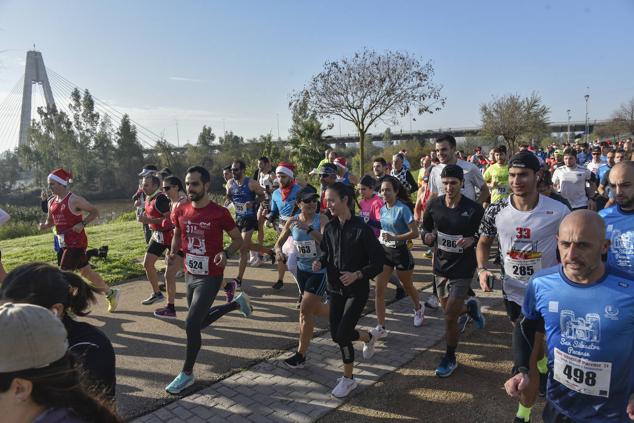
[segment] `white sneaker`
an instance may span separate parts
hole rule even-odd
[[[257,257],[251,256],[247,262],[248,265],[251,266],[252,266],[254,262]]]
[[[363,347],[363,355],[364,359],[371,359],[373,356],[375,352],[375,345],[377,338],[377,337],[374,332],[374,328],[369,333],[373,336],[372,337],[368,342],[364,342]]]
[[[344,398],[348,396],[352,390],[354,390],[358,385],[354,378],[349,379],[345,377],[338,378],[338,383],[332,391],[332,395],[338,398]]]
[[[425,302],[425,306],[426,305],[433,309],[437,309],[439,306],[439,300],[437,296],[433,294],[431,294]]]
[[[421,305],[420,309],[414,311],[414,326],[417,327],[423,326],[422,325],[424,321],[425,306],[422,302]]]
[[[389,335],[388,334],[387,330],[382,326],[381,325],[377,325],[376,327],[371,330],[372,334],[377,340],[380,339],[385,338]]]
[[[255,258],[250,264],[251,267],[260,267],[262,264],[262,262],[259,257],[256,256]]]

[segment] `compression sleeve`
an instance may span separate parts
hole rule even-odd
[[[514,361],[514,373],[521,371],[527,371],[529,368],[530,357],[532,352],[536,332],[542,333],[545,331],[544,326],[544,321],[542,316],[535,320],[528,318],[523,315],[520,315],[513,332],[513,340],[512,345]]]

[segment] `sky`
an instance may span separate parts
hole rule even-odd
[[[229,130],[248,139],[269,133],[286,139],[290,124],[289,97],[322,69],[325,62],[348,57],[363,49],[405,51],[434,64],[434,82],[442,86],[447,105],[439,112],[402,120],[391,132],[480,126],[480,105],[497,97],[515,93],[526,96],[536,91],[551,110],[550,121],[565,122],[569,108],[572,121],[585,121],[585,95],[589,93],[588,110],[589,120],[608,119],[619,105],[634,97],[632,42],[634,38],[634,2],[630,0],[472,1],[314,1],[154,1],[90,1],[68,0],[48,2],[27,0],[0,0],[0,104],[4,103],[15,84],[23,76],[26,51],[35,47],[42,52],[46,66],[122,113],[128,113],[135,122],[175,144],[195,141],[203,125],[211,126],[217,135]],[[353,127],[345,121],[334,121],[329,135],[353,133]],[[0,128],[17,122],[18,116],[0,112]],[[17,145],[17,135],[0,140],[0,151]],[[385,125],[379,125],[370,132],[383,132]]]

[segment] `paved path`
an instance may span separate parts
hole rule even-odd
[[[186,313],[184,282],[178,281],[176,307],[179,319],[175,321],[160,320],[152,316],[152,311],[161,304],[144,306],[139,303],[150,294],[149,283],[143,279],[119,284],[122,294],[119,310],[113,314],[106,313],[103,301],[95,306],[90,316],[86,320],[102,329],[112,341],[117,355],[117,406],[120,413],[125,419],[133,419],[172,403],[179,398],[165,393],[164,388],[180,370],[185,356],[185,339],[184,320]],[[276,291],[270,287],[276,279],[276,270],[270,266],[262,268],[248,268],[245,276],[244,289],[251,296],[255,309],[254,317],[246,320],[237,312],[230,313],[203,331],[202,346],[195,369],[197,383],[183,394],[188,395],[210,386],[216,382],[270,358],[278,356],[297,344],[298,326],[298,311],[295,307],[297,296],[297,289],[287,273],[284,290]],[[415,279],[418,289],[430,284],[429,260],[423,260],[419,245],[413,251],[416,260]],[[315,342],[315,346],[320,345],[338,359],[338,348],[326,339]],[[324,331],[327,327],[326,319],[316,319],[316,332]],[[236,273],[235,259],[226,270],[225,277],[233,277]],[[334,384],[336,373],[332,373],[326,385]],[[386,297],[391,298],[394,291],[390,288]],[[216,301],[225,301],[222,293]],[[368,304],[369,311],[373,304]]]
[[[343,372],[339,349],[334,345],[327,333],[312,340],[307,357],[307,363],[304,369],[291,370],[283,365],[282,360],[291,354],[291,350],[279,357],[273,357],[156,411],[137,419],[134,423],[157,422],[213,422],[217,421],[244,422],[313,422],[341,405],[345,402],[331,396],[330,392]],[[361,386],[354,391],[355,395],[412,360],[419,354],[442,340],[444,333],[444,322],[440,310],[428,311],[423,327],[413,328],[412,306],[408,297],[389,306],[387,326],[390,335],[377,344],[376,355],[370,360],[363,360],[361,352],[361,343],[356,344],[355,376]],[[360,326],[370,328],[376,324],[375,316],[370,314],[361,319]],[[501,302],[500,296],[490,295],[482,300],[487,307]],[[433,368],[435,362],[428,365]]]

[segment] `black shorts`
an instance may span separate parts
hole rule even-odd
[[[324,293],[326,289],[327,285],[327,273],[315,273],[303,271],[298,268],[297,271],[297,279],[301,292],[308,292],[317,296],[321,297]]]
[[[507,315],[511,321],[512,322],[516,322],[519,318],[522,312],[522,307],[516,303],[505,298],[504,303]]]
[[[544,408],[542,416],[544,423],[574,423],[574,421],[562,413],[556,408],[552,405],[550,401],[546,401],[546,404]]]
[[[163,244],[159,243],[152,239],[148,245],[147,252],[147,253],[152,254],[158,257],[162,256],[165,251],[169,251],[170,246]]]
[[[405,271],[409,271],[414,269],[414,260],[412,255],[410,251],[406,245],[401,246],[394,248],[389,247],[382,245],[385,255],[385,261],[384,265],[395,268],[396,270]]]
[[[59,252],[59,265],[62,270],[72,271],[81,269],[88,265],[89,265],[89,259],[86,254],[86,250],[81,248],[61,248]]]
[[[236,216],[236,224],[240,232],[258,231],[258,227],[257,216]]]

